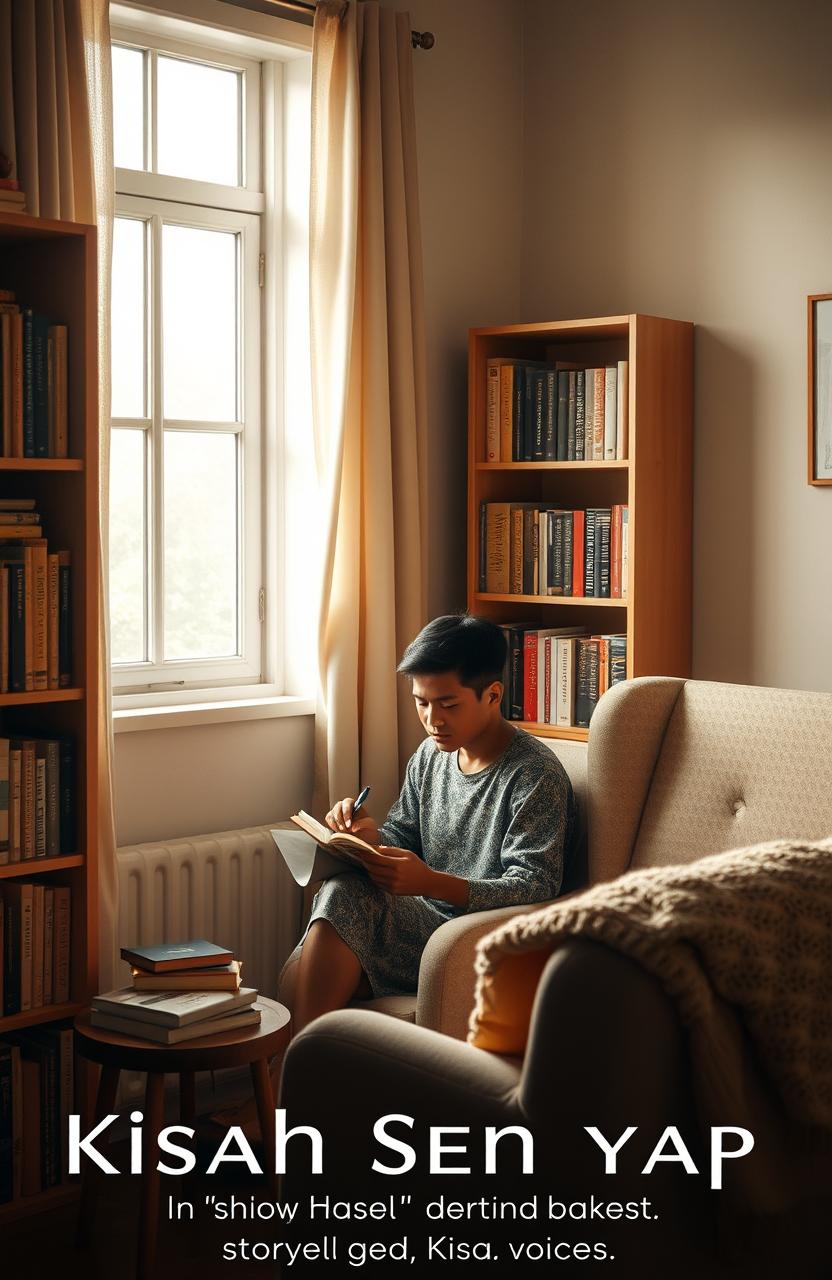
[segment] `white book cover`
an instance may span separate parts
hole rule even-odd
[[[538,518],[538,595],[548,595],[547,572],[548,534],[549,523],[547,510],[540,510]]]
[[[617,416],[617,366],[607,366],[605,370],[605,399],[604,422],[604,460],[614,460],[616,456]]]
[[[92,1009],[131,1020],[147,1022],[162,1026],[179,1027],[251,1005],[259,993],[256,989],[242,988],[237,992],[172,992],[137,991],[132,986],[95,996],[92,1002]]]
[[[557,642],[557,698],[555,723],[560,726],[571,726],[574,722],[574,689],[575,639],[561,638]]]
[[[618,371],[616,425],[616,436],[615,459],[624,461],[628,456],[629,387],[628,370],[628,361],[620,360],[617,366]]]
[[[629,570],[629,507],[624,507],[622,511],[621,552],[621,597],[626,599],[628,592]]]
[[[92,1010],[90,1019],[91,1025],[139,1039],[146,1039],[168,1045],[225,1033],[239,1028],[260,1024],[261,1012],[257,1005],[179,1027],[165,1026]]]

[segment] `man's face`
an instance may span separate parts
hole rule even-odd
[[[499,684],[495,683],[484,690],[480,699],[474,689],[462,685],[456,672],[433,675],[413,676],[412,690],[418,714],[424,728],[438,750],[449,752],[468,747],[492,722],[499,703]]]

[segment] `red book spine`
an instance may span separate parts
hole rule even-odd
[[[545,677],[544,692],[544,708],[543,723],[552,723],[551,716],[552,656],[552,637],[544,637],[542,641],[544,648],[545,661],[544,668]]]
[[[612,510],[612,515],[610,541],[610,580],[611,584],[610,591],[611,597],[621,598],[621,546],[622,524],[622,505],[613,505]]]
[[[573,584],[572,595],[581,597],[585,595],[584,561],[585,553],[585,510],[574,510],[573,515]]]
[[[524,720],[533,722],[537,720],[538,638],[536,631],[526,631],[524,638]]]

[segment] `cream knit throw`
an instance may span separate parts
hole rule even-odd
[[[531,949],[553,950],[575,935],[595,940],[631,957],[663,983],[688,1029],[700,1118],[714,1124],[775,1124],[781,1144],[794,1145],[787,1116],[798,1125],[832,1130],[832,837],[819,842],[803,843],[782,840],[709,856],[691,864],[638,870],[527,915],[513,918],[479,942],[476,960],[478,1010],[499,998],[499,970],[514,954]],[[827,1136],[814,1131],[825,1149]]]

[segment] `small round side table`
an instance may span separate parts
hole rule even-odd
[[[96,1104],[95,1124],[112,1112],[121,1070],[146,1072],[146,1093],[144,1114],[137,1280],[151,1280],[158,1232],[160,1176],[156,1166],[159,1157],[157,1139],[163,1126],[164,1074],[177,1072],[180,1077],[180,1123],[193,1127],[195,1116],[195,1073],[246,1064],[250,1066],[264,1151],[266,1177],[272,1195],[278,1196],[275,1170],[274,1101],[269,1070],[269,1059],[284,1048],[290,1036],[290,1011],[277,1002],[260,996],[255,1003],[262,1013],[259,1026],[245,1027],[168,1046],[92,1026],[88,1010],[74,1019],[76,1050],[85,1059],[102,1065]],[[92,1162],[88,1162],[83,1172],[78,1227],[79,1244],[89,1242],[101,1169]]]

